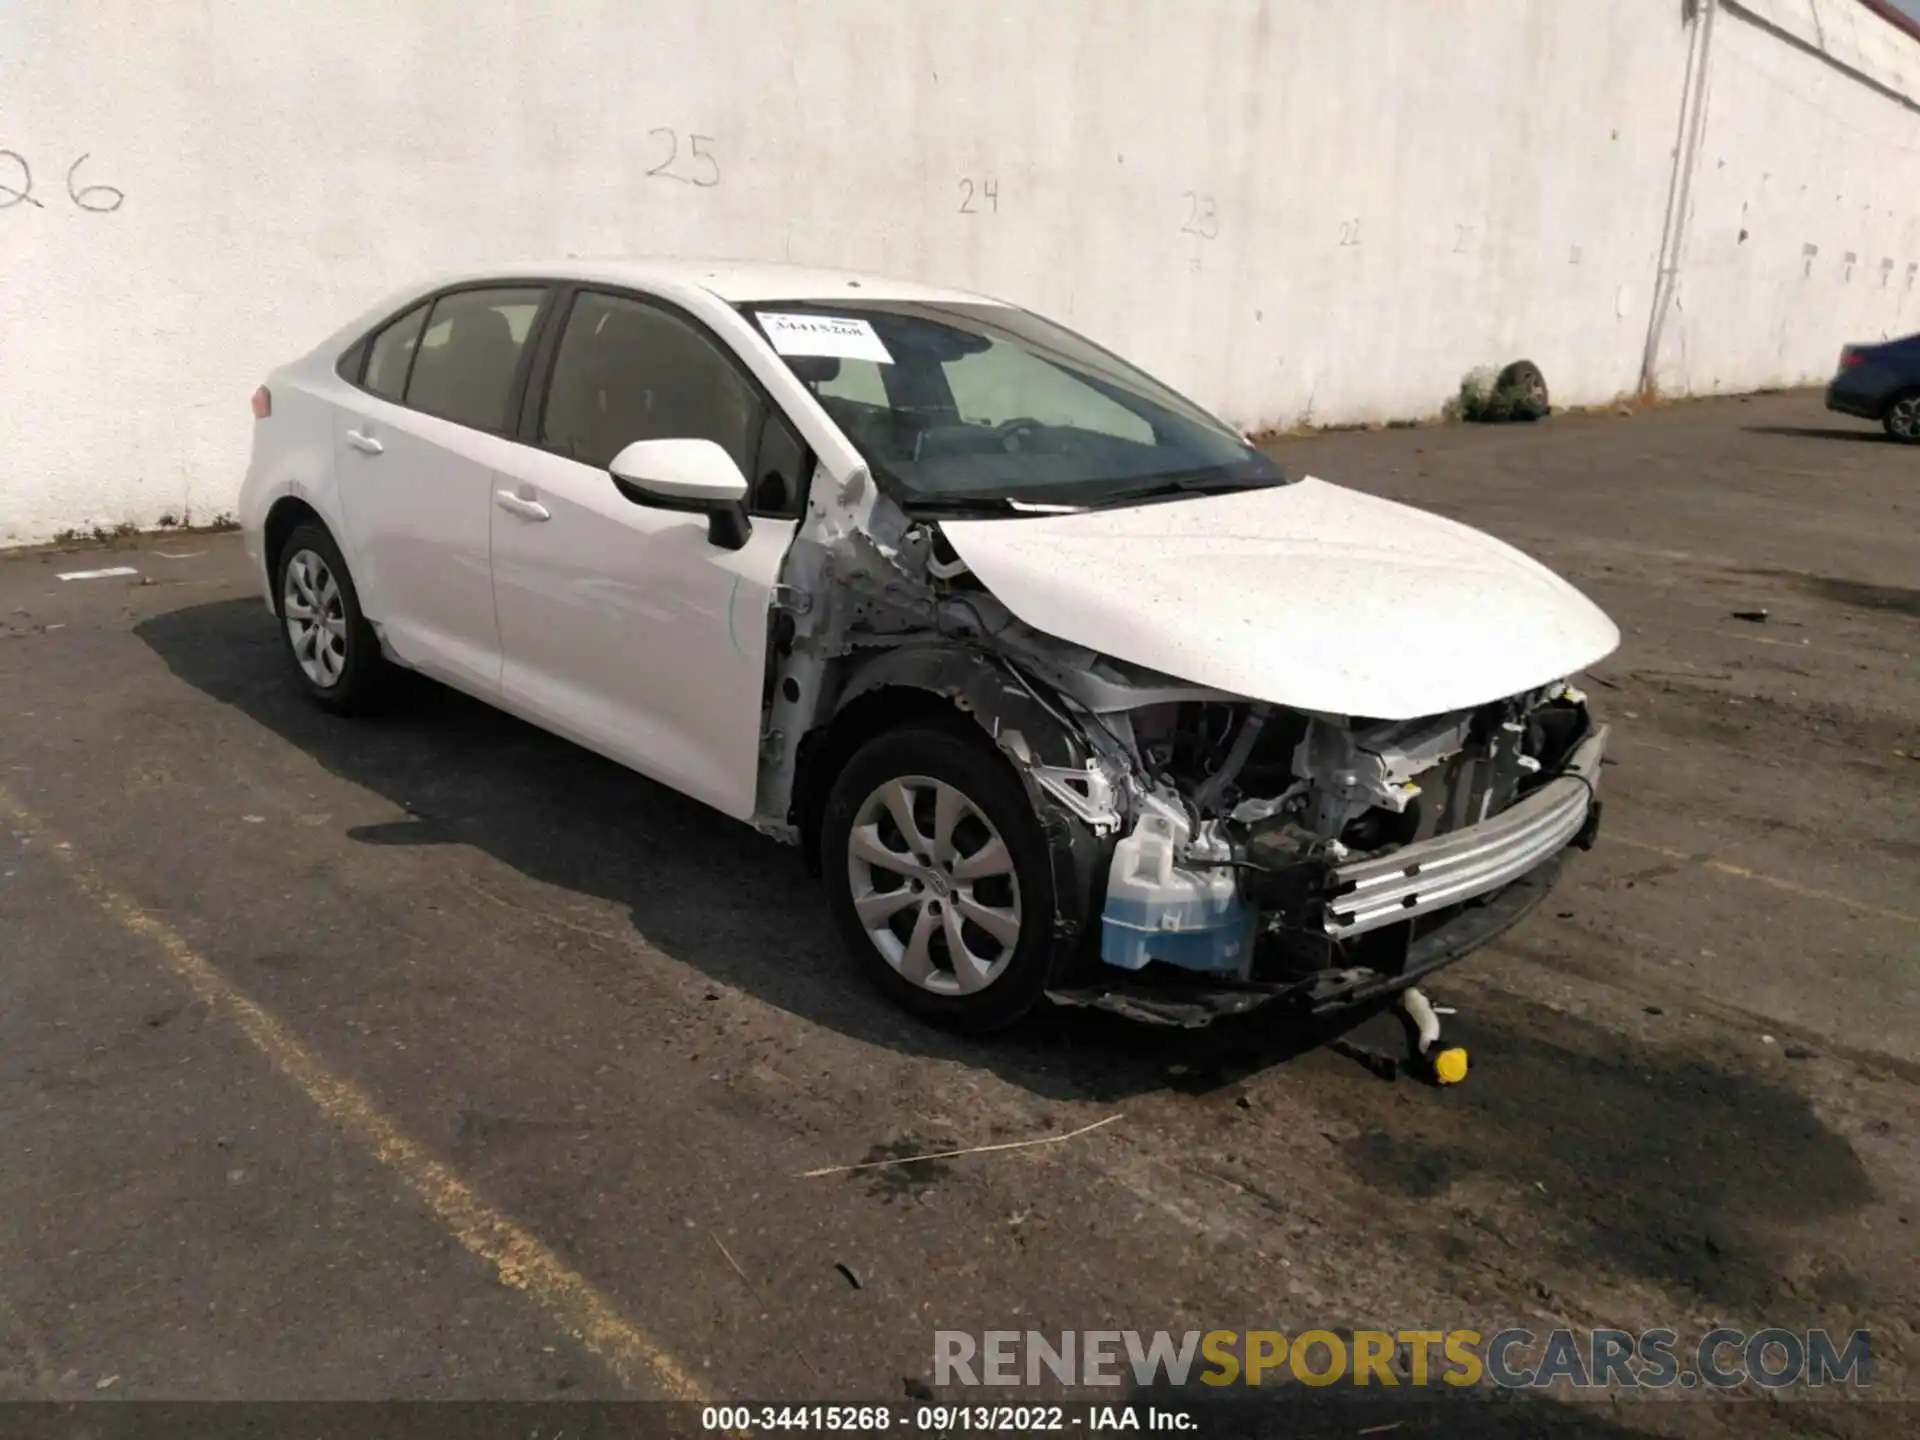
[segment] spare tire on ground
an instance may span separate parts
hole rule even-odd
[[[1494,392],[1498,409],[1504,411],[1502,418],[1530,422],[1545,418],[1551,413],[1549,390],[1543,372],[1531,361],[1521,360],[1507,366],[1500,373],[1495,383]]]

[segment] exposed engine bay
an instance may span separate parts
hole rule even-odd
[[[1413,919],[1443,908],[1410,889],[1391,906],[1360,908],[1359,867],[1428,852],[1434,843],[1509,813],[1517,802],[1564,772],[1590,727],[1583,696],[1562,684],[1471,710],[1417,721],[1373,722],[1214,702],[1148,707],[1128,717],[1165,824],[1147,824],[1119,844],[1109,888],[1103,958],[1130,969],[1161,962],[1273,983],[1381,960],[1366,938],[1397,924],[1409,941]],[[1212,943],[1195,945],[1183,930],[1168,931],[1163,895],[1185,877],[1206,877],[1204,893],[1223,897],[1211,912],[1189,913]],[[1254,939],[1244,955],[1231,942],[1250,919]],[[1227,902],[1223,874],[1237,879],[1239,907]]]
[[[1567,773],[1583,743],[1597,739],[1583,694],[1562,682],[1465,711],[1416,720],[1382,722],[1309,714],[1199,691],[1089,652],[1071,653],[1004,614],[993,616],[992,598],[961,593],[947,601],[1005,649],[1009,662],[1049,685],[1097,749],[1081,775],[1042,767],[1034,778],[1090,825],[1119,828],[1104,890],[1099,956],[1106,967],[1170,986],[1199,975],[1265,999],[1293,989],[1325,1002],[1403,972],[1416,932],[1452,915],[1460,902],[1486,892],[1478,882],[1518,877],[1586,830],[1593,781],[1585,777],[1561,828],[1536,823],[1512,842],[1489,834],[1482,850],[1511,854],[1505,867],[1489,870],[1482,857],[1465,885],[1446,838],[1479,831]],[[1400,886],[1384,905],[1362,896],[1383,865]],[[1422,864],[1391,869],[1397,855],[1426,856],[1431,890],[1418,888]]]
[[[829,717],[902,690],[939,695],[976,719],[1020,773],[1055,850],[1061,948],[1078,956],[1048,993],[1153,1020],[1192,1024],[1289,995],[1321,1007],[1392,992],[1503,929],[1543,894],[1567,845],[1589,843],[1600,812],[1595,791],[1605,731],[1590,720],[1584,696],[1563,681],[1448,714],[1394,721],[1311,713],[1247,699],[1131,665],[1024,625],[944,544],[938,527],[901,518],[892,544],[868,527],[819,553],[818,579],[776,613],[762,794],[788,793],[792,839],[807,834],[807,762],[832,746]],[[783,710],[806,741],[787,747]],[[1461,926],[1463,910],[1486,907],[1478,924]]]

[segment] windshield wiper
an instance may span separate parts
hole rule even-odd
[[[957,518],[971,516],[1028,516],[1032,517],[1083,513],[1093,507],[1084,503],[1070,503],[1030,501],[1003,496],[947,497],[906,501],[903,508],[911,515],[935,517],[942,516]]]
[[[1191,474],[1165,477],[1144,485],[1110,492],[1101,497],[1101,507],[1187,494],[1208,494],[1274,487],[1287,483],[1284,475],[1247,479],[1230,477],[1215,470]]]
[[[1004,496],[949,496],[911,497],[904,500],[901,507],[910,515],[943,516],[982,516],[1009,515],[1023,513]]]
[[[1252,479],[1231,477],[1214,468],[1163,476],[1136,486],[1107,492],[1094,499],[1040,499],[1001,494],[972,494],[909,496],[900,502],[908,514],[932,517],[1002,516],[1074,513],[1178,495],[1220,493],[1287,484],[1285,475],[1277,474]],[[1065,487],[1052,487],[1052,494],[1059,495]]]

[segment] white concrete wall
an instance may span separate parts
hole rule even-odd
[[[1432,414],[1471,366],[1525,355],[1543,365],[1561,403],[1597,402],[1636,387],[1654,294],[1690,44],[1677,0],[731,0],[7,0],[0,8],[0,147],[25,161],[0,154],[0,544],[45,539],[66,528],[211,517],[231,505],[248,446],[247,396],[267,369],[419,271],[546,253],[707,253],[871,268],[984,289],[1059,315],[1249,427]],[[1670,388],[1726,388],[1817,377],[1841,340],[1887,329],[1878,264],[1917,261],[1916,111],[1750,21],[1723,13],[1708,87],[1707,136],[1660,377]],[[1763,0],[1778,24],[1885,84],[1917,95],[1914,44],[1845,0]],[[1814,277],[1801,274],[1803,243],[1821,246]],[[1749,240],[1727,239],[1744,203]]]
[[[1707,81],[1705,138],[1697,161],[1674,305],[1664,335],[1656,379],[1672,393],[1695,394],[1801,384],[1831,375],[1842,344],[1920,332],[1920,44],[1851,0],[1746,0],[1725,10],[1716,26]]]

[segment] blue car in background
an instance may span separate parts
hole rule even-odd
[[[1826,392],[1827,409],[1880,422],[1895,441],[1920,444],[1920,333],[1900,339],[1877,344],[1844,346],[1838,369]]]

